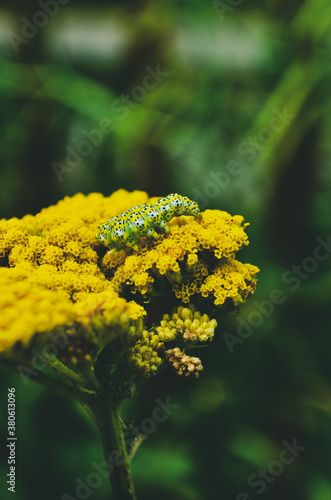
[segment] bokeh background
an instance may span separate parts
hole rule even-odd
[[[331,136],[331,6],[329,0],[209,1],[196,0],[142,1],[17,1],[0,5],[0,216],[6,218],[34,213],[68,195],[97,191],[107,195],[119,188],[146,190],[152,197],[177,192],[197,200],[202,208],[225,210],[246,217],[251,245],[240,252],[239,259],[261,267],[259,288],[237,317],[230,317],[221,324],[212,345],[199,353],[205,368],[199,380],[183,380],[168,374],[149,380],[139,394],[128,402],[123,417],[127,424],[133,419],[137,426],[152,415],[156,397],[180,405],[140,447],[132,465],[139,500],[257,499],[280,500],[331,500],[331,398],[330,335],[331,247],[320,251],[323,261],[313,256],[322,239],[327,245],[331,218]],[[97,435],[85,414],[71,402],[1,369],[1,436],[5,436],[7,386],[14,386],[17,393],[18,461],[17,500],[75,498],[76,477],[84,482],[93,469],[90,463],[103,461]],[[276,466],[286,441],[291,444],[295,441],[304,448],[290,465]],[[7,448],[1,441],[1,498],[13,498],[5,486]],[[260,468],[269,471],[264,491],[247,483]],[[111,498],[106,480],[87,497],[96,500]],[[266,306],[274,290],[281,290],[282,303]],[[223,333],[234,335],[239,341],[230,348]],[[238,328],[245,323],[246,339],[238,338]]]

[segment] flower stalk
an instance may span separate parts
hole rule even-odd
[[[100,394],[98,398],[94,400],[90,407],[95,419],[96,424],[100,435],[104,457],[107,466],[112,489],[115,500],[136,500],[131,472],[123,432],[123,424],[118,414],[120,404],[118,402],[115,406],[111,405],[111,398],[104,394]]]

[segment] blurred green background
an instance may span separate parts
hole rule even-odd
[[[36,212],[67,195],[97,191],[107,196],[118,188],[146,190],[152,197],[177,192],[197,200],[203,210],[216,208],[243,215],[250,224],[248,232],[251,243],[237,257],[261,268],[259,288],[237,317],[229,317],[220,325],[212,346],[199,352],[205,369],[198,380],[183,380],[167,373],[148,381],[140,393],[127,403],[123,419],[138,426],[154,412],[156,397],[180,405],[148,438],[138,451],[132,465],[138,499],[181,500],[216,499],[331,500],[331,398],[330,335],[331,249],[320,250],[320,261],[313,254],[331,232],[331,150],[329,138],[331,131],[331,6],[329,0],[272,0],[261,2],[230,0],[205,2],[201,0],[116,2],[71,0],[15,1],[13,5],[0,4],[0,215],[7,218]],[[65,492],[75,498],[76,477],[84,481],[93,470],[92,461],[103,461],[97,434],[84,413],[71,402],[1,369],[1,436],[5,436],[7,386],[14,386],[17,392],[18,464],[16,499],[60,499]],[[304,448],[291,464],[279,465],[285,440],[292,445],[295,439]],[[7,449],[1,441],[1,498],[12,498],[5,487]],[[106,479],[85,498],[97,500],[111,497]],[[274,290],[281,290],[282,304],[269,302]],[[260,469],[266,470],[269,477],[253,487]],[[240,340],[231,346],[225,340],[224,332]],[[246,333],[246,339],[238,337],[240,325]]]

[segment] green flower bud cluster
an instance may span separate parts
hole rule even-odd
[[[217,327],[217,323],[215,319],[210,320],[207,314],[202,315],[199,311],[195,311],[195,306],[191,305],[186,307],[181,306],[177,308],[177,311],[173,313],[171,317],[168,315],[164,315],[159,327],[157,329],[158,336],[160,341],[165,342],[179,340],[183,340],[187,342],[205,342],[212,339],[214,335],[214,331]]]
[[[134,371],[143,376],[150,376],[155,374],[159,366],[163,363],[163,359],[158,354],[157,349],[162,346],[158,335],[156,335],[154,331],[143,330],[141,337],[134,345],[129,348],[126,359],[128,364]]]

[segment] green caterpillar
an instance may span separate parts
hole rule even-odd
[[[156,230],[168,232],[169,228],[167,224],[173,217],[184,215],[191,215],[197,217],[202,217],[197,203],[184,196],[177,194],[171,194],[166,197],[159,200],[153,204],[145,204],[136,206],[129,209],[125,212],[112,218],[104,223],[100,225],[97,237],[106,247],[118,251],[128,247],[138,251],[138,242],[143,237],[156,238],[160,237]]]

